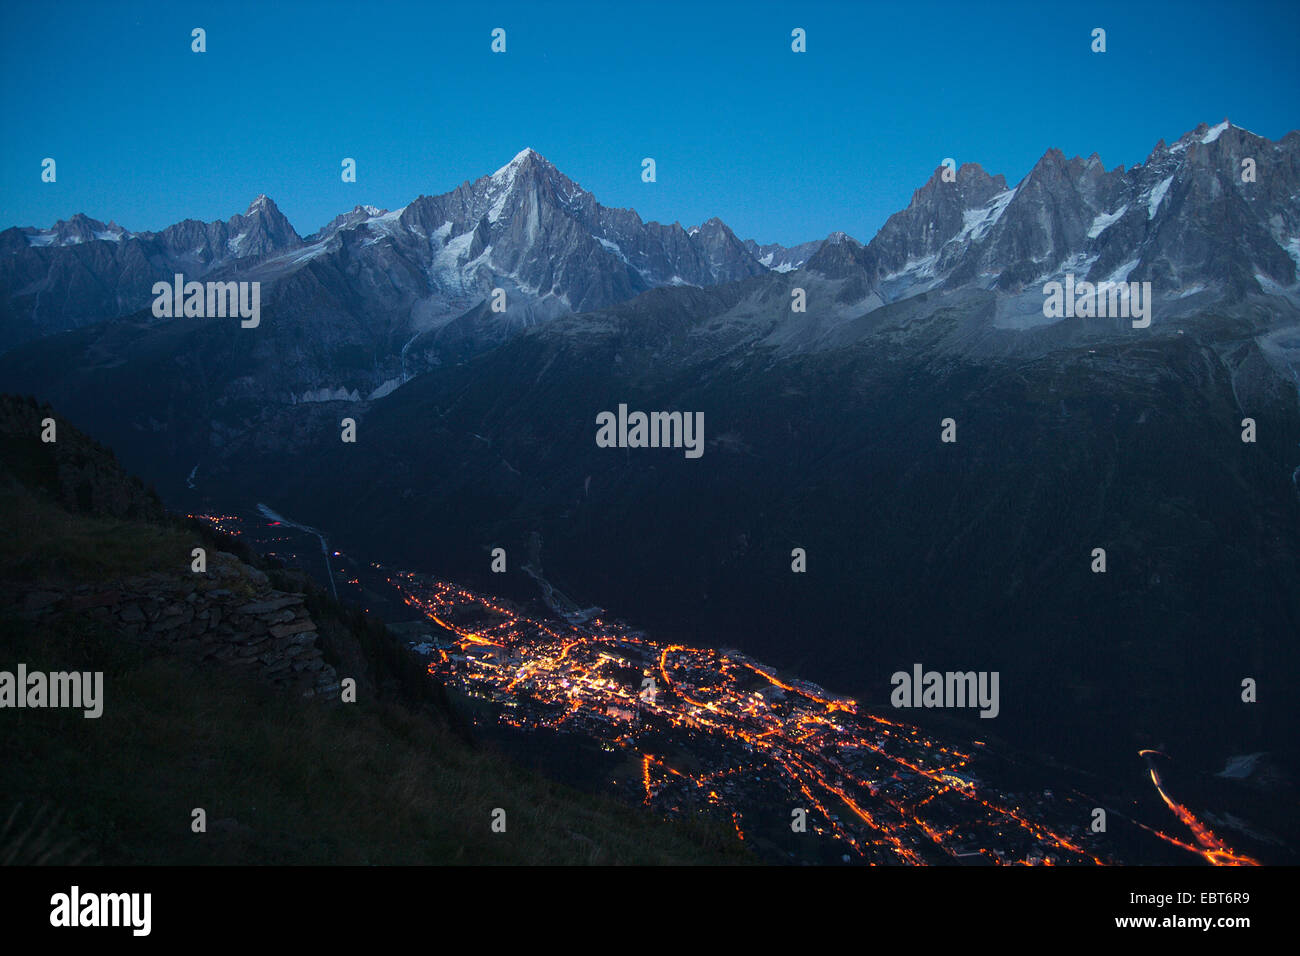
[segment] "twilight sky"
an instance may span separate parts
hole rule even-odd
[[[1199,122],[1231,121],[1273,140],[1300,126],[1300,71],[1296,56],[1300,3],[1086,3],[1055,10],[1052,3],[607,3],[403,3],[70,3],[5,0],[0,13],[0,225],[48,225],[79,212],[135,230],[158,229],[183,218],[226,219],[265,191],[304,236],[359,202],[392,209],[491,172],[531,145],[607,206],[633,207],[643,218],[692,225],[717,214],[742,237],[793,244],[841,229],[865,242],[948,155],[1018,181],[1049,146],[1085,156],[1096,150],[1108,167],[1142,162],[1160,137],[1171,141]],[[1092,28],[1107,29],[1107,53],[1090,52]],[[190,52],[193,27],[207,29],[207,53]],[[56,158],[58,182],[41,183],[41,160]],[[340,181],[342,158],[357,159],[357,183]],[[491,30],[507,30],[507,53],[491,53]],[[641,159],[656,159],[658,182],[641,182]],[[807,53],[791,52],[793,28],[807,30]]]

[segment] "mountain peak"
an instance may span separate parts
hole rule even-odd
[[[844,278],[857,273],[864,267],[865,247],[840,230],[830,234],[813,255],[806,260],[803,267],[831,278]]]
[[[248,207],[244,216],[250,216],[257,212],[278,210],[274,202],[265,194],[261,192]]]
[[[239,258],[251,255],[264,255],[270,252],[299,245],[302,241],[287,219],[270,198],[262,192],[249,206],[244,214],[232,216],[224,225],[231,235],[226,241],[223,249],[217,254],[221,257],[232,256]]]
[[[1208,144],[1214,142],[1221,134],[1232,126],[1229,120],[1225,117],[1223,121],[1215,126],[1207,129],[1201,139],[1201,144]]]
[[[697,226],[693,226],[686,230],[689,235],[693,236],[703,231],[710,234],[722,231],[730,231],[721,218],[713,216]]]
[[[1034,165],[1033,170],[1063,167],[1067,161],[1062,150],[1056,147],[1051,147],[1045,151],[1038,161]]]
[[[550,166],[549,162],[531,147],[526,147],[518,153],[505,165],[492,174],[494,178],[508,177],[516,171],[523,168],[534,165],[541,166]]]
[[[908,209],[913,209],[933,201],[938,197],[946,195],[953,186],[957,187],[956,194],[960,195],[973,191],[980,194],[1005,190],[1005,178],[1000,174],[991,177],[978,162],[964,162],[954,170],[954,181],[945,180],[945,175],[949,167],[941,164],[935,168],[927,182],[913,193]]]
[[[1212,126],[1203,122],[1186,132],[1177,140],[1173,146],[1165,146],[1163,138],[1158,145],[1155,152],[1159,152],[1162,147],[1169,152],[1180,152],[1193,143],[1208,145],[1217,141],[1222,134],[1230,129],[1256,136],[1250,131],[1235,125],[1226,117],[1219,123]]]

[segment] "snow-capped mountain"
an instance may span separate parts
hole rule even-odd
[[[1202,124],[1169,146],[1161,140],[1143,164],[1106,170],[1098,155],[1067,160],[1059,150],[1048,150],[1023,180],[1009,189],[1001,176],[990,177],[974,163],[959,167],[955,183],[943,183],[940,169],[914,197],[908,208],[892,217],[868,246],[872,282],[889,302],[927,289],[975,285],[1012,294],[1028,288],[1041,297],[1040,284],[1068,272],[1088,281],[1151,281],[1156,294],[1176,298],[1215,288],[1232,298],[1295,287],[1300,254],[1300,132],[1275,143],[1225,121],[1213,127]]]
[[[494,316],[490,328],[449,333],[457,346],[473,350],[519,328],[566,313],[608,306],[660,285],[711,285],[766,271],[721,221],[714,218],[695,230],[643,221],[634,211],[606,207],[530,148],[493,173],[440,196],[422,196],[397,211],[360,204],[302,240],[268,197],[259,195],[245,214],[212,224],[188,220],[156,233],[135,233],[79,215],[48,230],[15,227],[0,234],[0,345],[135,312],[149,304],[151,283],[179,272],[198,280],[238,273],[239,278],[282,283],[306,268],[333,273],[323,290],[310,281],[298,283],[315,299],[326,294],[325,312],[342,310],[364,324],[377,307],[400,347],[422,332],[431,334],[483,303],[495,287],[506,290],[507,314]],[[294,309],[291,290],[281,290],[280,307]],[[437,351],[426,333],[423,347]],[[391,343],[370,343],[383,351]]]
[[[315,234],[305,237],[304,242],[308,244],[314,244],[327,239],[341,230],[352,228],[369,220],[381,217],[387,214],[388,210],[369,205],[362,205],[358,204],[350,211],[337,216]]]
[[[443,314],[468,309],[498,286],[507,290],[508,314],[526,323],[563,312],[584,311],[621,301],[659,285],[710,285],[764,272],[724,225],[717,219],[690,233],[677,224],[646,223],[632,210],[607,208],[534,151],[526,148],[496,172],[439,197],[421,197],[395,214],[388,232],[394,244],[411,250],[427,267],[431,293],[444,295],[452,305]]]
[[[241,258],[264,255],[300,245],[302,241],[272,200],[263,193],[255,199],[244,214],[236,214],[227,221],[201,222],[197,220],[185,220],[158,232],[130,232],[112,222],[105,224],[79,213],[65,221],[58,221],[51,229],[13,228],[0,232],[6,252],[18,252],[24,246],[35,248],[58,248],[81,245],[95,241],[156,243],[159,248],[154,251],[179,260],[188,259],[207,267]]]
[[[144,308],[151,302],[153,282],[181,273],[198,280],[237,267],[242,263],[296,248],[303,242],[271,199],[260,194],[244,212],[224,221],[207,222],[186,219],[159,232],[130,232],[111,222],[107,225],[79,214],[48,229],[12,228],[0,232],[0,348],[8,348],[21,341],[52,332],[126,315]]]
[[[1117,321],[1067,321],[1044,316],[1044,284],[1072,273],[1078,281],[1151,281],[1156,329],[1221,306],[1238,308],[1260,299],[1261,349],[1283,370],[1300,358],[1286,335],[1300,307],[1300,132],[1273,142],[1226,122],[1196,127],[1170,145],[1160,142],[1142,165],[1106,169],[1097,155],[1070,159],[1050,148],[1018,184],[967,162],[948,183],[940,167],[865,246],[843,233],[792,248],[741,241],[718,218],[690,228],[643,221],[634,211],[606,207],[534,151],[526,148],[495,172],[439,196],[421,196],[398,210],[359,205],[303,240],[264,195],[228,222],[178,224],[158,233],[133,233],[78,216],[49,230],[10,229],[0,234],[0,329],[11,344],[63,328],[126,315],[144,343],[161,334],[170,350],[178,340],[147,311],[152,283],[179,270],[194,278],[227,277],[262,281],[260,332],[226,341],[229,328],[198,325],[192,334],[212,340],[179,363],[205,362],[200,378],[220,391],[212,400],[296,403],[380,399],[426,370],[468,361],[522,332],[567,315],[605,314],[626,303],[631,315],[693,317],[672,345],[676,362],[715,357],[756,345],[797,353],[835,349],[886,333],[891,342],[966,356],[1037,354],[1132,332]],[[87,333],[95,356],[130,348],[108,328]],[[561,323],[555,335],[576,341],[600,319]],[[505,290],[505,312],[489,308],[494,288]],[[806,312],[790,308],[796,288],[806,294]]]
[[[960,165],[949,183],[941,166],[864,247],[843,234],[833,234],[796,270],[766,277],[767,284],[730,300],[714,297],[693,344],[703,356],[751,342],[791,351],[829,349],[856,343],[886,327],[893,338],[968,356],[1026,354],[1122,336],[1129,327],[1113,317],[1082,321],[1044,316],[1044,285],[1072,275],[1077,282],[1150,282],[1153,324],[1166,327],[1216,308],[1239,310],[1255,302],[1266,338],[1261,347],[1282,370],[1300,363],[1294,337],[1282,333],[1300,316],[1300,131],[1273,142],[1225,121],[1213,127],[1202,124],[1168,145],[1160,141],[1143,164],[1107,170],[1097,155],[1070,159],[1050,148],[1021,181],[1012,185],[972,163]],[[789,294],[803,287],[810,304],[804,315],[790,311]],[[940,314],[950,317],[938,326],[929,321]]]

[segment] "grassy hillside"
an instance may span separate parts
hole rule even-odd
[[[293,699],[235,673],[141,652],[79,617],[49,628],[5,622],[0,657],[6,669],[23,660],[31,670],[97,669],[105,673],[105,714],[95,721],[70,711],[16,710],[4,712],[0,746],[6,803],[21,805],[19,820],[33,820],[39,807],[61,811],[56,836],[73,843],[56,863],[88,851],[88,861],[118,864],[167,864],[704,863],[736,859],[730,843],[659,822],[634,809],[586,796],[514,768],[493,753],[473,748],[432,717],[395,704],[320,705]],[[507,833],[492,834],[489,817],[497,806],[507,811]],[[207,812],[207,833],[191,833],[191,811],[198,806]]]
[[[454,723],[441,692],[380,624],[339,605],[289,572],[264,567],[277,587],[304,589],[327,657],[359,678],[357,704],[326,703],[295,698],[231,668],[207,665],[132,640],[89,613],[68,611],[34,620],[22,614],[21,596],[43,586],[68,588],[184,566],[199,534],[222,550],[240,552],[238,543],[176,521],[149,521],[67,511],[53,489],[19,481],[8,441],[0,454],[0,669],[103,671],[105,708],[100,719],[85,719],[78,710],[8,709],[0,711],[0,862],[139,864],[479,864],[694,864],[748,861],[728,830],[663,822],[640,810],[578,792],[516,767],[499,754],[476,744]],[[22,465],[30,474],[53,473],[40,448],[24,444]],[[489,825],[494,808],[506,810],[506,833],[494,833]],[[190,829],[195,807],[206,811],[206,833]]]

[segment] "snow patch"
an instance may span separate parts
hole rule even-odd
[[[356,402],[361,400],[356,388],[350,391],[341,386],[333,389],[324,387],[305,391],[294,399],[294,403],[310,403],[340,401],[347,401]]]
[[[487,217],[489,223],[496,223],[500,218],[504,210],[504,206],[510,195],[513,184],[513,178],[508,185],[502,187],[489,210]]]
[[[292,260],[292,264],[299,264],[310,260],[319,256],[325,252],[328,244],[328,240],[324,240],[307,247],[298,253]]]
[[[1087,233],[1087,237],[1091,239],[1096,239],[1099,235],[1122,217],[1129,207],[1125,204],[1119,208],[1116,212],[1108,214],[1104,213],[1097,215]]]
[[[964,222],[962,231],[951,241],[961,242],[968,239],[972,242],[978,242],[999,219],[1016,193],[1015,187],[993,197],[984,208],[963,211]]]
[[[487,216],[489,222],[494,223],[498,221],[504,210],[504,206],[512,191],[517,178],[519,167],[526,158],[535,152],[530,148],[526,148],[518,153],[507,165],[493,173],[490,179],[489,194],[495,196]]]
[[[621,248],[617,243],[600,237],[595,237],[602,247],[616,256],[625,263],[630,264],[626,256],[622,253]]]
[[[1296,237],[1289,240],[1283,247],[1295,262],[1300,270],[1300,237]]]
[[[374,400],[385,397],[392,392],[406,380],[401,377],[395,377],[387,380],[371,392],[367,397],[368,400]]]
[[[531,155],[537,155],[535,150],[530,147],[526,147],[520,151],[505,165],[492,174],[492,178],[513,181],[514,175],[519,165],[527,158]]]
[[[461,269],[463,259],[467,257],[473,238],[473,230],[468,230],[460,235],[447,239],[441,248],[436,250],[434,259],[431,265],[431,271],[435,279],[444,290],[465,291]],[[437,234],[444,234],[441,228]],[[447,232],[451,228],[448,223]]]
[[[1126,282],[1130,273],[1140,264],[1140,258],[1129,261],[1121,265],[1116,269],[1112,273],[1105,281],[1115,283]]]
[[[1201,144],[1210,144],[1217,140],[1222,133],[1229,127],[1230,123],[1227,120],[1211,128],[1201,140]]]
[[[1289,286],[1285,286],[1270,277],[1256,271],[1254,277],[1259,284],[1264,294],[1279,296],[1286,299],[1293,305],[1300,306],[1300,283]]]
[[[494,247],[489,243],[475,259],[465,264],[461,269],[462,283],[465,276],[472,276],[480,266],[486,265],[490,265],[490,257]],[[521,290],[530,295],[536,293],[537,289],[528,289],[521,284]],[[513,278],[513,273],[510,274]]]
[[[358,226],[363,225],[371,232],[371,237],[362,244],[367,246],[372,245],[387,237],[394,237],[400,230],[399,220],[405,208],[404,208],[385,213],[380,210],[369,218],[358,224]],[[369,210],[375,207],[364,207]]]
[[[806,257],[796,262],[789,258],[785,258],[776,263],[776,251],[771,251],[755,260],[762,266],[774,272],[782,274],[796,270],[804,264]],[[790,250],[785,250],[787,256]]]
[[[1148,216],[1149,220],[1154,218],[1161,203],[1175,176],[1171,175],[1153,188],[1148,203]]]
[[[913,275],[923,277],[933,275],[935,265],[939,257],[937,253],[918,259],[909,259],[901,269],[882,278],[886,281],[906,276]]]

